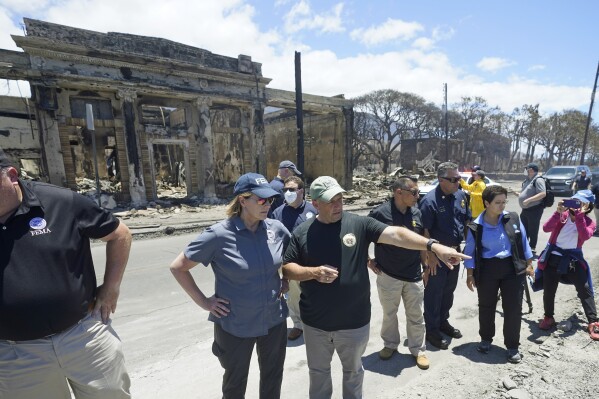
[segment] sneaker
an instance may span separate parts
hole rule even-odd
[[[393,355],[396,351],[395,349],[384,347],[379,353],[379,355],[380,359],[385,360],[389,360]]]
[[[419,368],[423,370],[424,370],[428,369],[430,364],[429,360],[426,355],[427,354],[421,354],[416,357],[416,363]]]
[[[591,323],[590,323],[588,327],[589,334],[591,339],[598,341],[599,339],[599,321]]]
[[[485,354],[489,352],[491,348],[491,342],[483,340],[482,340],[477,347],[477,350],[480,352]]]
[[[507,358],[508,362],[516,364],[521,362],[522,358],[521,354],[519,353],[518,349],[508,349],[507,352]]]
[[[556,324],[554,318],[552,317],[545,316],[543,320],[540,322],[538,327],[542,330],[548,330],[552,328]]]

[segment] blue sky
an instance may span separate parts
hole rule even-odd
[[[448,83],[450,105],[464,96],[480,96],[509,113],[516,106],[539,103],[543,114],[573,108],[587,113],[599,55],[599,3],[592,1],[521,1],[506,0],[499,2],[475,1],[374,1],[218,0],[184,1],[130,0],[126,1],[106,0],[0,0],[0,48],[16,49],[10,34],[22,34],[20,26],[23,16],[104,32],[113,31],[161,37],[207,49],[213,52],[236,57],[240,53],[252,56],[253,60],[262,63],[264,75],[273,79],[269,87],[294,90],[293,54],[296,49],[302,52],[303,87],[305,92],[322,95],[344,94],[349,98],[377,89],[389,88],[415,93],[437,104],[441,104],[443,83]],[[0,94],[6,94],[8,87],[0,82]]]

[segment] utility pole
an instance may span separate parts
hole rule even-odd
[[[94,163],[95,170],[96,190],[98,198],[98,204],[101,208],[101,193],[99,176],[97,155],[96,144],[96,139],[94,121],[92,104],[86,104],[86,120],[87,128],[90,132],[92,137],[92,147]]]
[[[303,105],[302,92],[301,69],[301,53],[296,51],[295,54],[295,80],[296,102],[296,115],[297,137],[297,167],[302,173],[305,172],[304,165],[304,142],[303,119]]]
[[[583,165],[585,157],[589,130],[594,101],[597,84],[597,82],[599,75],[599,62],[598,62],[596,75],[592,92],[589,112],[588,113],[586,126],[585,131],[581,156],[580,164]]]
[[[448,114],[447,93],[447,83],[444,83],[444,103],[443,107],[444,115],[444,121],[445,143],[445,160],[449,162],[449,154],[448,133]]]

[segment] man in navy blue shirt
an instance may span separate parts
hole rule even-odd
[[[291,232],[299,225],[307,220],[314,218],[318,213],[315,207],[304,199],[305,194],[304,183],[298,176],[292,176],[285,179],[283,190],[285,203],[274,210],[272,218],[281,221],[287,229]],[[288,340],[297,340],[303,333],[303,329],[301,320],[299,306],[300,292],[299,282],[294,280],[290,280],[287,303],[289,310],[289,314],[293,322],[293,327],[288,335]]]
[[[272,217],[272,213],[276,209],[283,204],[283,192],[284,182],[286,178],[293,176],[301,176],[302,174],[297,168],[295,164],[288,160],[283,160],[279,165],[277,176],[270,182],[270,186],[279,193],[279,196],[275,198],[269,212],[269,217]]]
[[[471,217],[465,192],[459,190],[460,177],[456,163],[446,162],[439,165],[437,172],[439,183],[435,190],[430,191],[422,200],[420,204],[423,226],[425,230],[424,235],[459,251],[464,235],[465,228]],[[459,265],[452,267],[440,261],[433,253],[429,252],[427,258],[427,267],[424,273],[425,286],[424,303],[424,313],[426,328],[426,338],[432,345],[442,349],[448,349],[448,342],[442,337],[441,332],[453,338],[462,338],[461,332],[449,323],[449,312],[453,304],[454,294],[459,274]]]

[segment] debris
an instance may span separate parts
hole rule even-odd
[[[517,384],[509,377],[507,376],[503,378],[502,383],[504,387],[508,390],[511,390],[517,388]]]
[[[568,320],[563,320],[565,321],[561,321],[557,326],[557,329],[564,332],[567,332],[572,330],[572,322]]]
[[[517,388],[519,389],[513,389],[508,391],[509,397],[509,398],[514,399],[530,399],[531,397],[529,393],[526,390]]]

